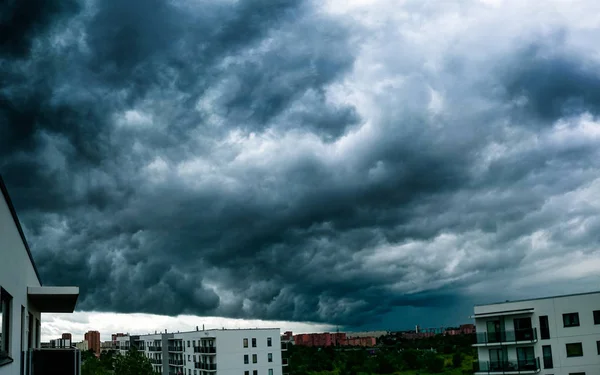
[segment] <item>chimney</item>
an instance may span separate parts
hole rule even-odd
[[[205,329],[205,327],[203,323],[203,332]]]
[[[199,331],[199,327],[197,325],[196,327],[196,331]]]
[[[167,329],[165,329],[165,335],[167,333]]]

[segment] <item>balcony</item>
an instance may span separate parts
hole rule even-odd
[[[528,360],[510,361],[499,362],[495,361],[477,361],[473,363],[473,371],[476,373],[481,374],[485,373],[490,374],[532,374],[540,371],[540,362],[539,357],[537,358]]]
[[[196,353],[211,354],[216,354],[216,347],[201,347],[195,346],[193,349],[195,354]]]
[[[538,340],[536,328],[528,328],[526,329],[522,329],[511,331],[503,331],[490,333],[484,332],[476,333],[477,342],[473,346],[486,346],[505,345],[525,343],[534,343]]]
[[[148,351],[153,352],[158,352],[162,351],[162,347],[160,346],[149,346],[147,347]]]
[[[289,362],[289,359],[287,358],[282,358],[282,366],[288,366]]]
[[[155,365],[161,365],[162,363],[162,359],[150,358],[150,362]]]
[[[79,350],[72,348],[54,348],[50,349],[32,349],[28,352],[24,352],[27,357],[26,361],[32,361],[27,375],[53,375],[57,374],[66,375],[79,375],[81,372],[81,358]]]
[[[177,346],[168,346],[168,351],[171,352],[183,352],[183,347]]]
[[[288,343],[286,342],[281,342],[281,350],[283,351],[287,351],[288,349]]]
[[[203,363],[197,362],[193,364],[196,369],[200,369],[210,371],[216,371],[216,366],[218,366],[214,363]]]
[[[183,366],[184,364],[184,363],[183,359],[169,359],[169,365],[176,366]]]

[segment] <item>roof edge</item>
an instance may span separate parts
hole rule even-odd
[[[30,250],[30,248],[26,239],[19,220],[15,209],[1,174],[0,176],[0,189],[3,195],[20,236],[28,255],[31,263],[33,267],[38,280],[41,287],[42,282],[36,265]]]
[[[508,304],[513,303],[533,301],[549,299],[554,299],[571,297],[588,295],[595,294],[600,294],[600,289],[595,291],[591,291],[587,292],[577,293],[558,295],[539,297],[532,298],[526,299],[511,300],[507,300],[502,302],[498,302],[481,304],[476,304],[473,306],[478,307],[496,305]]]

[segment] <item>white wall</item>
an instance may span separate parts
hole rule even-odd
[[[214,330],[174,333],[174,338],[183,340],[185,366],[183,368],[186,374],[199,375],[201,370],[194,368],[194,355],[197,363],[201,361],[201,354],[193,352],[193,340],[199,346],[198,342],[203,338],[215,337],[216,354],[214,358],[217,368],[217,375],[244,375],[244,371],[248,371],[252,375],[254,370],[258,370],[258,375],[269,375],[268,369],[273,369],[273,375],[282,375],[282,369],[281,350],[280,329],[245,329],[243,330]],[[243,338],[248,338],[248,348],[243,347]],[[244,364],[244,353],[249,356],[249,364]],[[252,354],[257,354],[257,364],[252,363]],[[267,337],[271,338],[272,347],[267,347]],[[252,347],[252,338],[256,339],[257,347]],[[268,353],[272,353],[272,362],[268,362]],[[190,342],[189,348],[187,342]]]
[[[27,294],[27,286],[35,287],[41,286],[33,267],[4,197],[0,193],[0,287],[4,288],[12,297],[12,308],[10,320],[11,324],[10,333],[10,354],[14,361],[9,365],[0,366],[0,375],[19,375],[21,350],[27,350],[28,311],[34,315],[33,340],[35,344],[38,333],[35,322],[35,318],[40,319],[40,313],[32,306],[28,305]],[[21,306],[26,306],[25,316],[21,317]],[[21,333],[21,321],[24,320],[23,331]],[[22,333],[25,339],[21,342]]]
[[[596,341],[600,341],[600,325],[595,325],[593,319],[593,310],[600,310],[600,292],[594,293],[506,303],[480,306],[475,306],[475,314],[488,313],[533,308],[533,314],[505,316],[505,330],[514,330],[513,320],[516,318],[530,316],[532,321],[532,326],[537,329],[538,340],[534,345],[535,357],[539,357],[543,375],[566,375],[577,372],[584,372],[588,375],[600,375],[600,356],[597,351]],[[566,353],[566,344],[575,342],[582,342],[584,356],[567,358]],[[551,345],[554,369],[543,369],[543,361],[542,346]],[[563,327],[563,313],[579,313],[580,327]],[[548,316],[550,335],[550,339],[541,340],[539,318],[544,315]],[[479,334],[487,331],[486,322],[498,318],[476,318],[476,329]],[[481,361],[489,361],[489,350],[493,347],[478,347],[478,356]],[[508,345],[508,360],[516,360],[516,345]],[[522,346],[533,346],[531,345],[518,345]]]

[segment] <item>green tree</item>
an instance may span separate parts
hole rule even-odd
[[[96,358],[95,353],[92,349],[87,349],[89,350],[83,351],[81,353],[81,358],[82,362],[85,362],[87,359],[92,358]]]
[[[123,375],[153,375],[153,369],[150,360],[141,352],[133,348],[128,351],[124,356],[119,355],[115,357],[114,364],[114,374]]]
[[[419,357],[418,352],[412,349],[408,349],[403,351],[401,356],[405,367],[408,369],[417,369],[419,366]]]
[[[85,361],[82,362],[81,371],[82,375],[107,375],[109,374],[108,370],[103,367],[99,359],[94,356],[86,357]]]
[[[103,367],[108,370],[113,370],[114,368],[114,363],[115,359],[118,354],[119,353],[115,350],[103,350],[100,354],[99,360]]]
[[[452,363],[453,367],[457,368],[461,367],[463,361],[463,357],[462,353],[458,352],[456,352],[455,354],[454,352],[452,359]]]
[[[434,355],[432,356],[428,356],[428,357],[425,363],[425,366],[428,371],[432,373],[438,373],[443,371],[445,362],[443,357],[437,356],[438,355]]]

